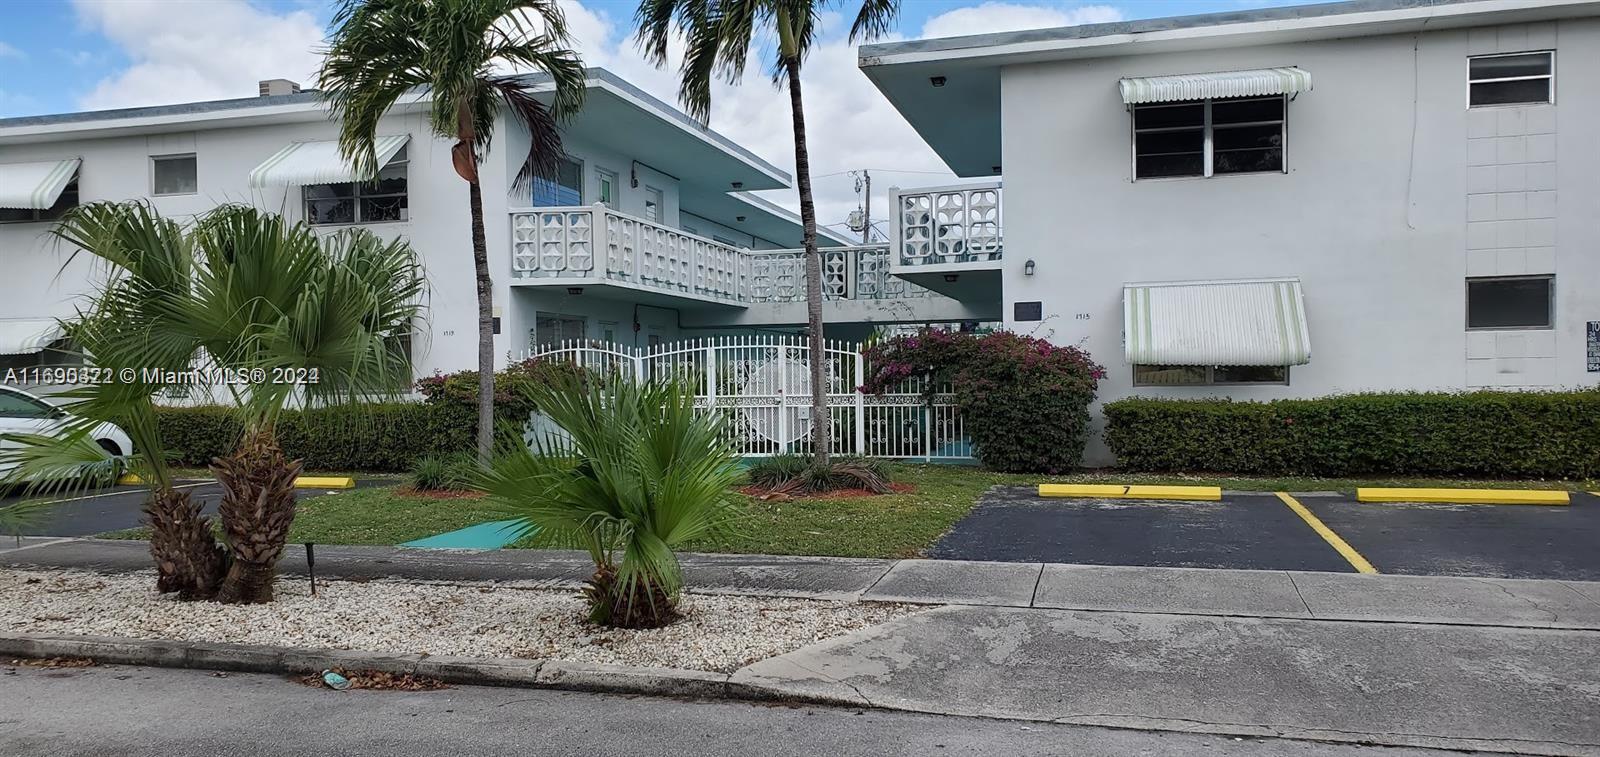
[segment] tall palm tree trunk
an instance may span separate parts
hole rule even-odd
[[[283,553],[295,512],[294,482],[302,470],[302,462],[287,460],[270,430],[255,430],[232,455],[214,460],[211,468],[224,492],[219,509],[230,554],[228,569],[216,598],[220,602],[241,604],[266,603],[272,600],[276,565]]]
[[[210,599],[216,594],[223,577],[224,555],[213,537],[211,519],[200,514],[201,506],[191,500],[189,492],[159,486],[151,490],[150,498],[144,505],[145,521],[151,531],[149,550],[158,570],[157,587],[161,593],[176,593],[184,600]]]
[[[477,289],[478,317],[478,405],[477,452],[480,462],[488,461],[492,452],[494,416],[494,377],[493,286],[488,264],[482,197],[479,181],[469,180],[470,194],[472,242]],[[472,174],[476,175],[475,159]]]
[[[820,466],[828,466],[832,435],[829,410],[827,404],[828,376],[822,314],[823,298],[822,280],[823,268],[817,245],[816,221],[811,182],[800,76],[801,63],[798,57],[790,57],[786,61],[793,124],[796,172],[803,229],[803,243],[806,268],[806,284],[810,363],[812,438],[815,463]]]

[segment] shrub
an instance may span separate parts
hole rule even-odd
[[[1423,474],[1451,476],[1592,478],[1600,475],[1600,390],[1563,392],[1380,393],[1265,402],[1131,398],[1106,404],[1106,441],[1124,468],[1151,471],[1181,471],[1279,475],[1343,476],[1365,474]]]
[[[393,402],[306,411],[285,411],[278,420],[278,438],[287,458],[303,460],[307,470],[338,470],[384,472],[404,472],[420,457],[470,450],[474,439],[472,417],[422,403]],[[213,459],[230,453],[237,447],[242,430],[235,410],[216,406],[158,408],[159,427],[163,443],[177,465],[204,467]]]
[[[463,453],[457,453],[446,455],[428,455],[417,459],[410,469],[411,486],[420,491],[464,491],[472,489],[478,468],[475,460],[471,454]]]
[[[828,466],[819,466],[811,456],[787,454],[759,459],[749,467],[748,478],[752,485],[771,492],[786,493],[821,493],[846,489],[862,489],[876,493],[889,493],[891,477],[887,462],[877,459],[852,456],[831,456]]]
[[[529,388],[548,384],[563,377],[584,375],[583,369],[571,362],[532,358],[513,363],[495,374],[495,411],[498,422],[510,422],[519,426],[527,421],[531,413],[536,409]],[[449,374],[438,374],[417,381],[417,390],[430,404],[464,411],[475,432],[478,389],[478,371],[466,370]]]
[[[1080,465],[1090,423],[1089,406],[1105,370],[1075,346],[1056,346],[1045,340],[1005,331],[978,335],[924,329],[916,335],[896,337],[867,348],[867,358],[874,371],[860,391],[879,394],[903,384],[908,379],[919,378],[924,393],[930,395],[942,384],[949,384],[980,462],[999,471],[1058,473]]]

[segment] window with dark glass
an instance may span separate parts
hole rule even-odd
[[[1134,365],[1134,386],[1191,386],[1249,384],[1289,384],[1289,370],[1287,366],[1185,366],[1163,365]]]
[[[197,193],[197,162],[195,154],[152,156],[152,195],[181,195]]]
[[[583,205],[583,193],[582,188],[583,166],[581,162],[568,158],[561,158],[555,178],[535,177],[533,181],[532,198],[532,205],[536,207],[553,207],[574,206]]]
[[[1553,52],[1540,52],[1482,56],[1469,58],[1469,103],[1470,107],[1521,104],[1543,104],[1554,102],[1553,75]]]
[[[63,190],[53,205],[46,210],[26,209],[0,208],[0,223],[17,222],[23,223],[30,222],[53,221],[62,217],[66,211],[79,205],[79,188],[78,181],[75,177]]]
[[[375,180],[368,182],[310,185],[303,187],[306,221],[311,224],[379,223],[409,220],[407,186],[407,170],[408,164],[406,147],[401,149],[380,171]]]
[[[1553,327],[1553,276],[1529,276],[1523,277],[1472,278],[1467,280],[1467,329],[1536,329]]]
[[[1284,171],[1285,99],[1282,95],[1262,98],[1241,98],[1138,105],[1133,108],[1135,178],[1206,177],[1222,174]]]
[[[539,312],[536,316],[535,327],[533,335],[533,345],[538,347],[551,346],[558,346],[566,342],[580,341],[585,340],[586,320],[582,317],[551,313]]]

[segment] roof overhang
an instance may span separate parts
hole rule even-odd
[[[0,164],[0,209],[46,210],[54,206],[62,193],[77,174],[82,159],[71,158],[61,160],[24,163]]]
[[[727,227],[775,243],[781,248],[801,248],[803,243],[803,226],[799,215],[782,206],[755,195],[743,192],[719,192],[697,187],[685,186],[680,188],[680,211],[703,217]],[[818,230],[818,243],[822,246],[846,246],[859,243],[820,226]]]
[[[1288,366],[1309,363],[1311,353],[1301,285],[1297,278],[1133,283],[1124,285],[1124,341],[1126,362],[1136,365],[1227,366]]]
[[[1600,0],[1360,0],[1349,2],[1275,8],[869,45],[859,48],[859,67],[954,172],[966,177],[1000,174],[1000,69],[1006,65],[1302,42],[1364,36],[1411,33],[1494,24],[1520,23],[1600,15]],[[935,76],[943,79],[943,86],[932,86]]]

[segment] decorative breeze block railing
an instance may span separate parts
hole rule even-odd
[[[901,265],[929,265],[999,260],[1003,254],[1001,192],[999,183],[921,189],[897,193],[895,204],[898,214],[895,243]]]

